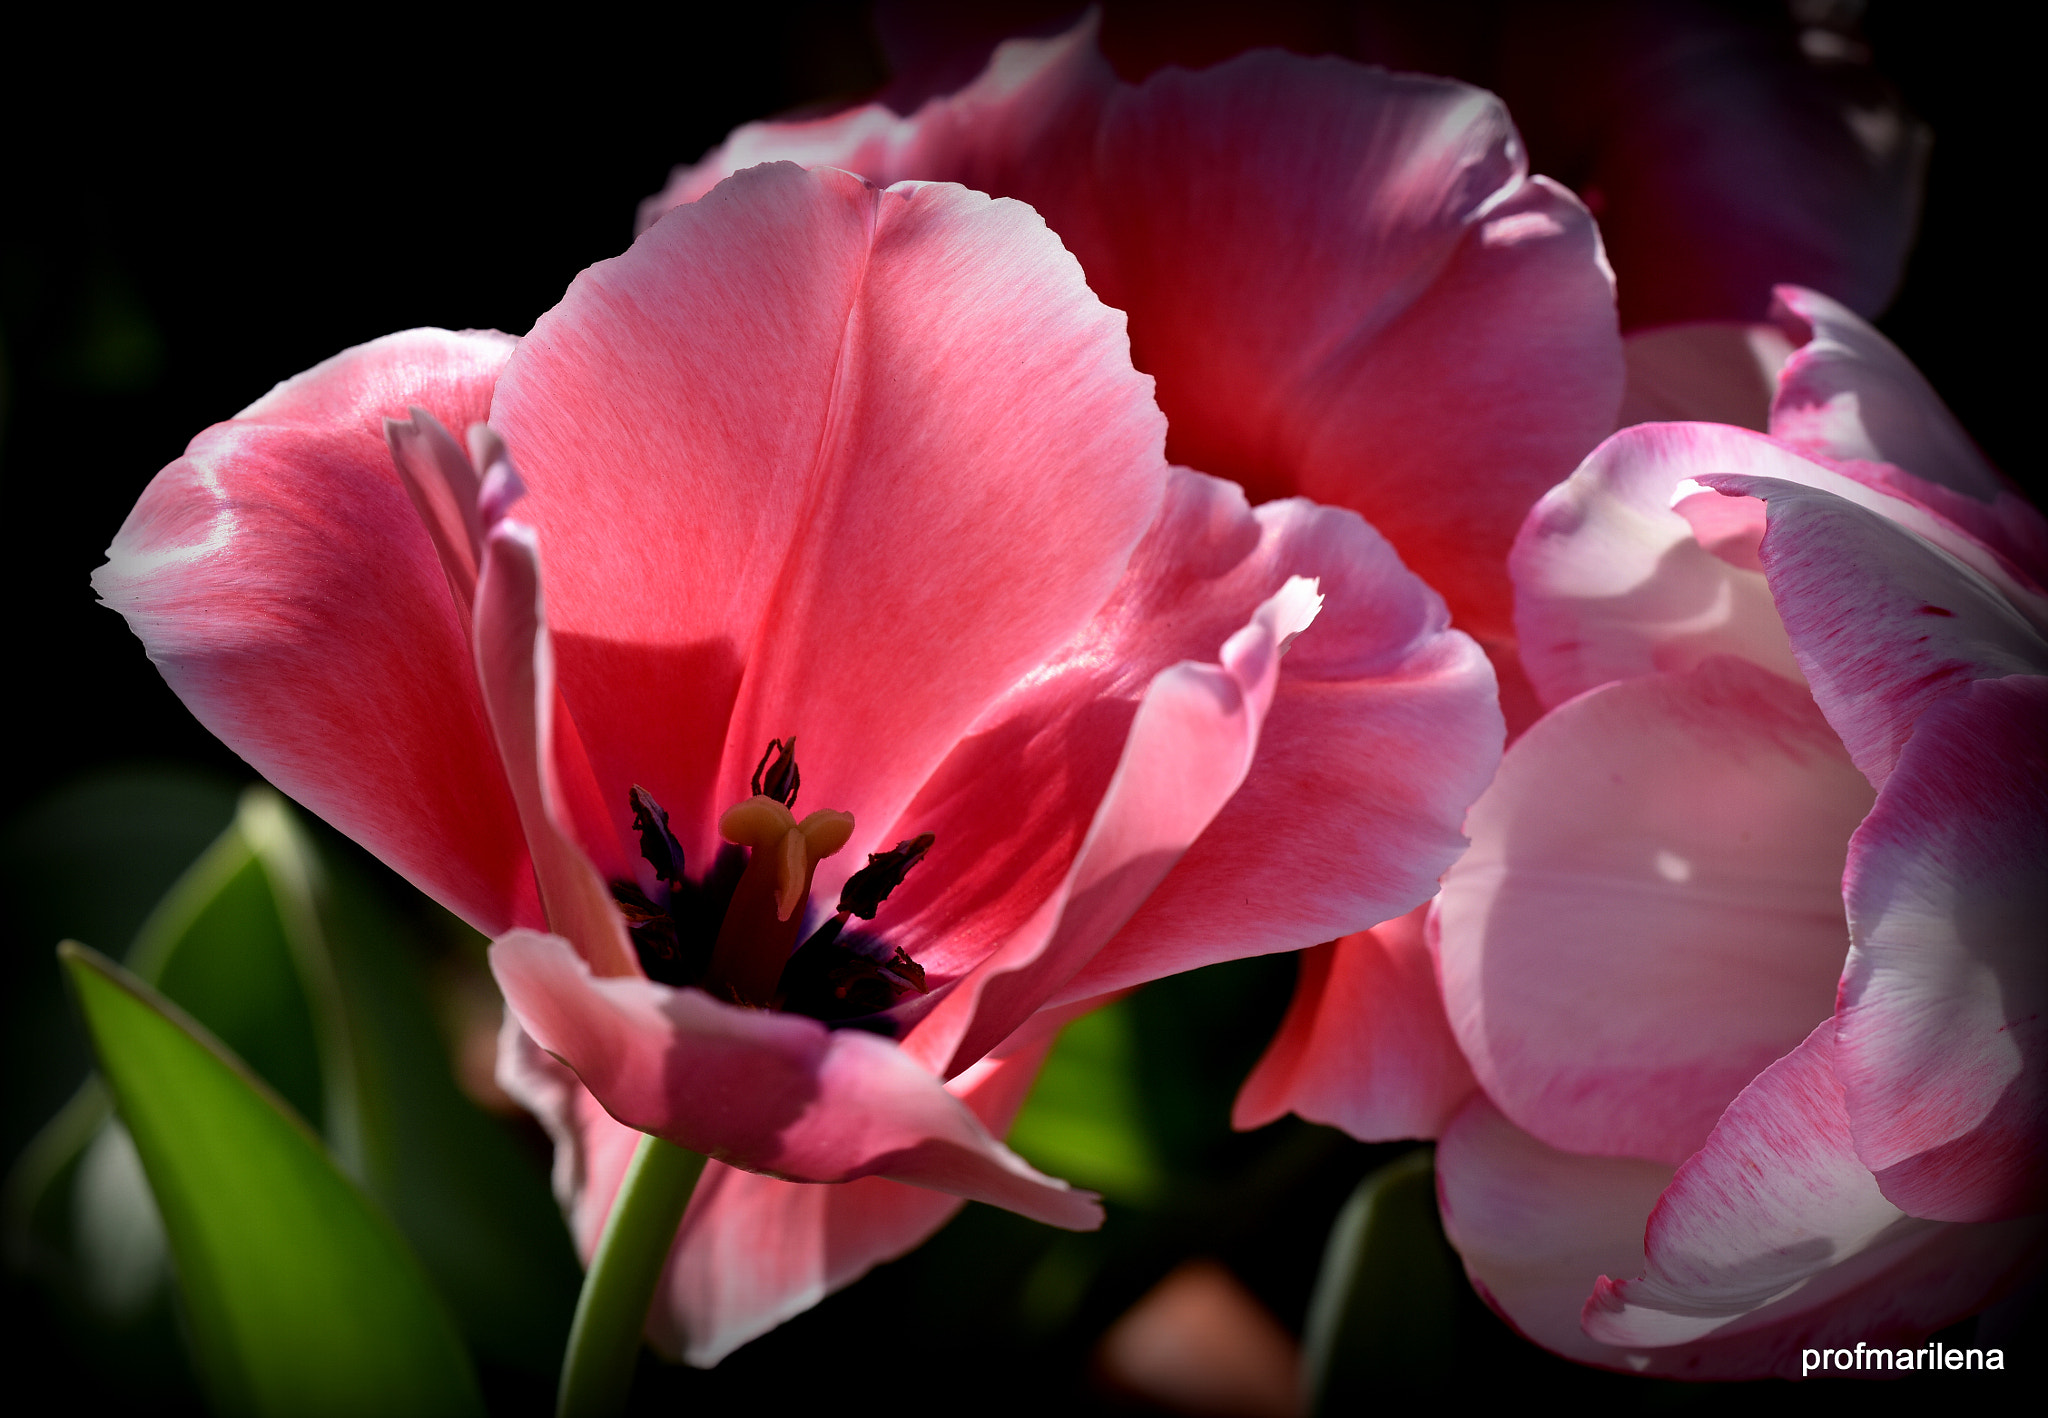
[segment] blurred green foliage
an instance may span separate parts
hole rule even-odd
[[[239,1415],[461,1414],[482,1412],[474,1376],[446,1311],[395,1228],[338,1171],[324,1146],[284,1102],[198,1024],[134,975],[84,947],[68,944],[61,951],[119,1113],[150,1184],[175,1260],[187,1331],[215,1411]]]

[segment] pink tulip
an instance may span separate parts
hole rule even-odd
[[[1296,494],[1359,510],[1448,601],[1456,623],[1512,663],[1512,617],[1505,558],[1527,508],[1613,429],[1623,379],[1610,278],[1587,210],[1557,183],[1529,175],[1519,136],[1499,100],[1464,84],[1264,51],[1198,73],[1165,70],[1136,85],[1121,82],[1098,50],[1094,13],[1063,35],[1001,44],[975,82],[904,117],[877,103],[811,121],[749,123],[642,206],[643,222],[754,163],[778,158],[859,172],[876,182],[940,179],[1031,202],[1074,254],[1103,302],[1129,313],[1134,362],[1157,379],[1171,457],[1242,484],[1254,501]]]
[[[1705,0],[1491,0],[1483,5],[1416,4],[1390,0],[1179,0],[1101,0],[1102,47],[1119,76],[1138,82],[1169,65],[1202,68],[1256,48],[1336,55],[1396,70],[1447,76],[1489,89],[1512,111],[1537,168],[1574,188],[1593,210],[1615,271],[1623,329],[1764,316],[1773,283],[1790,281],[1818,288],[1867,316],[1882,310],[1898,287],[1917,222],[1930,136],[1875,71],[1852,5],[1737,6]],[[970,6],[936,0],[879,0],[875,24],[894,75],[883,97],[900,112],[970,81],[1005,36],[1051,33],[1083,8],[1069,0],[1016,0]]]
[[[1780,371],[1769,436],[1709,423],[1642,425],[1615,436],[1533,510],[1513,554],[1524,662],[1549,713],[1514,745],[1466,823],[1474,846],[1447,875],[1432,916],[1337,943],[1240,1101],[1249,1122],[1293,1106],[1369,1137],[1436,1133],[1444,1221],[1477,1286],[1520,1331],[1561,1354],[1610,1367],[1699,1378],[1796,1373],[1802,1347],[1908,1344],[1994,1301],[2038,1262],[2048,1231],[2048,1034],[2042,949],[2048,908],[2048,523],[1986,463],[1905,358],[1847,309],[1809,291],[1781,288],[1775,326],[1795,351]],[[1330,1001],[1378,995],[1406,1002],[1403,1035],[1379,1023],[1398,1008],[1382,998],[1361,1037]]]
[[[1095,1200],[1037,1173],[998,1142],[1058,1024],[1100,996],[1178,969],[1327,938],[1413,907],[1463,844],[1457,825],[1496,762],[1501,729],[1489,667],[1435,597],[1355,514],[1291,500],[1251,510],[1236,486],[1168,465],[1150,381],[1132,369],[1123,326],[1029,207],[938,184],[875,188],[850,175],[773,165],[744,173],[657,223],[624,255],[588,270],[527,337],[414,330],[344,352],[203,434],[150,485],[95,580],[193,711],[265,775],[487,934],[511,1016],[500,1070],[561,1141],[556,1178],[587,1256],[637,1129],[713,1156],[681,1228],[650,1334],[707,1363],[928,1234],[968,1197],[1069,1227],[1098,1222]]]

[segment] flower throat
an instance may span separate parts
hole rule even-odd
[[[793,810],[801,782],[793,739],[772,739],[751,777],[752,796],[721,814],[718,830],[727,843],[702,881],[691,881],[667,813],[644,787],[631,788],[630,804],[641,853],[657,882],[651,894],[634,881],[616,880],[610,886],[647,976],[670,985],[696,986],[731,1003],[805,1014],[830,1022],[854,1021],[883,1012],[909,994],[926,992],[924,970],[905,952],[846,929],[850,917],[869,920],[933,844],[928,832],[871,856],[844,884],[835,912],[799,945],[797,940],[817,863],[843,848],[854,828],[852,815],[825,808],[797,820]]]

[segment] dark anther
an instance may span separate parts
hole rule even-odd
[[[869,855],[867,865],[854,873],[845,883],[837,908],[839,912],[857,915],[865,920],[873,919],[881,902],[885,900],[935,842],[935,835],[928,832],[900,842],[890,850]]]
[[[795,756],[795,740],[793,736],[786,741],[778,738],[771,740],[755,770],[751,782],[753,793],[778,800],[786,807],[793,807],[800,785],[800,775]]]
[[[689,984],[694,976],[690,961],[686,961],[675,922],[669,914],[656,904],[633,882],[617,881],[611,883],[612,896],[622,915],[643,968],[649,977],[668,984]]]
[[[641,856],[653,867],[656,877],[673,889],[684,883],[684,855],[679,843],[669,828],[669,817],[647,790],[635,784],[630,793],[634,827],[639,835]]]

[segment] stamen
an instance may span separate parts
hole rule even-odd
[[[669,826],[669,815],[644,788],[635,784],[630,793],[634,827],[639,836],[641,855],[652,867],[658,879],[672,888],[678,888],[684,884],[684,853]]]
[[[768,797],[792,809],[801,783],[795,755],[795,740],[793,736],[786,741],[777,738],[771,740],[752,776],[751,787],[755,795]]]
[[[910,868],[916,864],[935,842],[935,834],[925,832],[914,838],[901,841],[893,849],[869,855],[867,865],[854,873],[844,885],[838,905],[838,912],[856,914],[865,920],[873,920],[879,906],[903,880]]]
[[[751,849],[749,861],[722,923],[706,984],[722,988],[740,1003],[767,1005],[773,1001],[777,983],[790,956],[817,863],[841,849],[850,837],[855,823],[850,814],[827,809],[811,813],[799,823],[783,802],[766,795],[757,795],[727,810],[721,817],[718,831],[728,840]]]

